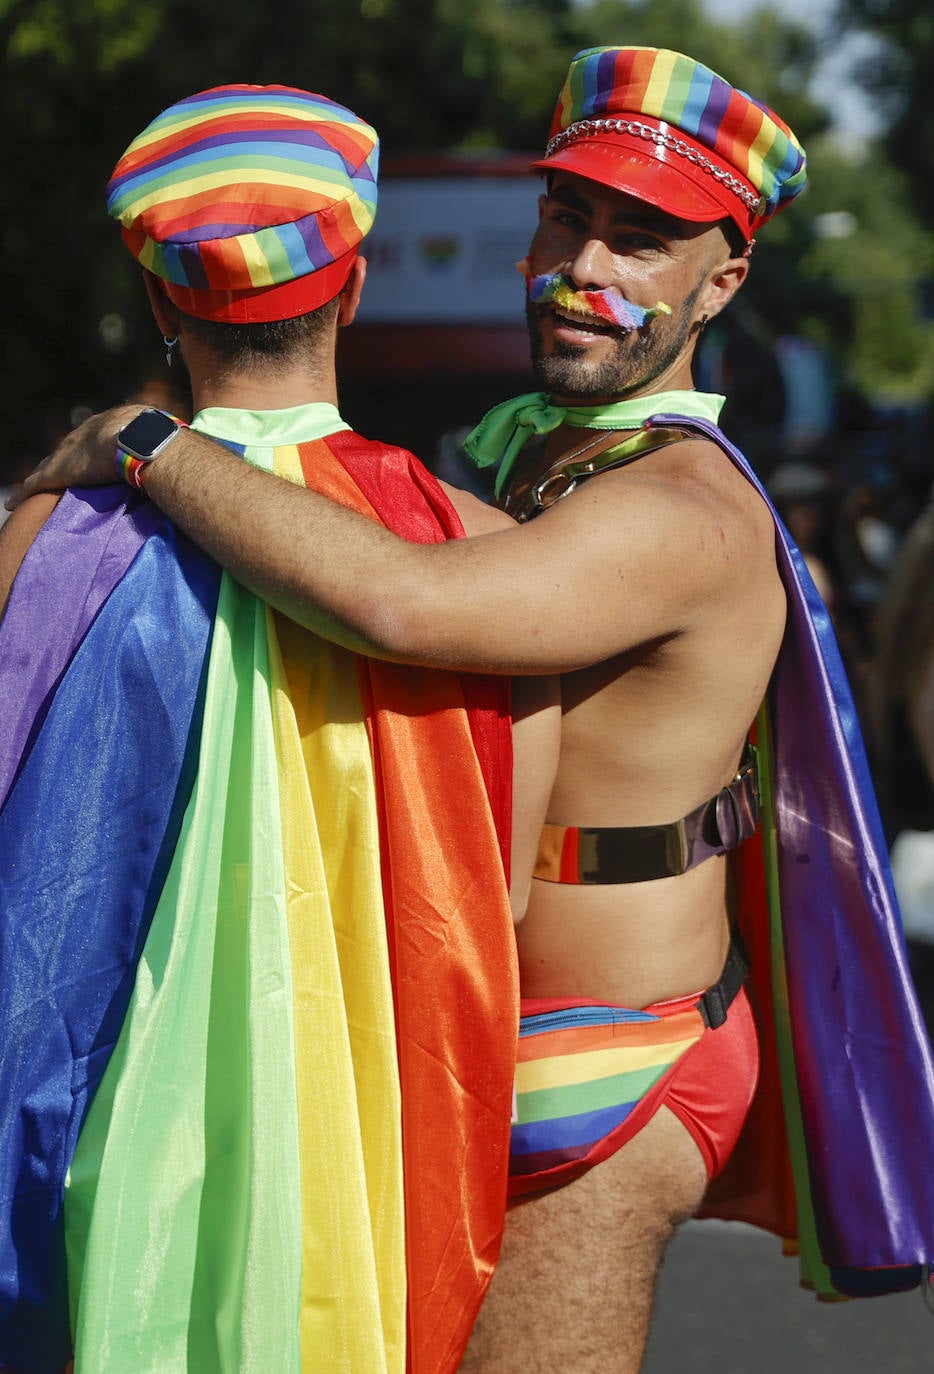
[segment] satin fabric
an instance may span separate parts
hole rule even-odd
[[[50,693],[107,596],[146,537],[163,521],[159,509],[118,487],[65,492],[43,531],[42,556],[25,558],[9,600],[8,623],[21,619],[23,633],[4,637],[0,671],[0,806],[4,802],[33,732],[40,726]],[[35,607],[42,606],[42,633],[36,633]],[[99,517],[111,511],[117,518],[107,521]]]
[[[218,575],[205,558],[151,511],[139,522],[111,492],[104,501],[75,494],[63,498],[47,523],[48,537],[35,544],[12,591],[0,643],[4,697],[20,682],[27,707],[14,721],[25,750],[21,770],[0,817],[0,961],[2,1036],[0,1088],[5,1106],[0,1169],[2,1208],[0,1239],[0,1356],[24,1369],[61,1369],[68,1341],[62,1265],[62,1187],[82,1119],[112,1050],[131,991],[134,966],[154,909],[192,778],[188,758],[189,730],[199,714],[202,662],[211,624]],[[51,674],[67,665],[68,690],[48,700],[47,675],[32,692],[19,668],[35,658],[40,616],[48,606]],[[113,594],[100,606],[99,589],[113,584],[121,557],[132,564]],[[139,640],[123,633],[128,613],[148,642],[148,653],[139,655]],[[161,665],[166,655],[179,656],[178,671],[165,678]],[[78,549],[86,549],[85,577],[77,576]],[[170,560],[177,573],[166,583],[159,571]],[[45,728],[36,735],[31,722],[47,713]],[[91,618],[90,630],[76,649],[74,639]],[[77,589],[72,616],[63,609]],[[33,600],[37,583],[45,588],[41,601]],[[142,543],[147,525],[157,532]]]
[[[800,1236],[803,1279],[826,1294],[891,1291],[920,1281],[920,1266],[934,1262],[934,1175],[927,1164],[934,1149],[934,1062],[910,977],[883,834],[852,697],[827,612],[798,551],[748,463],[715,426],[674,414],[659,414],[649,424],[686,424],[718,445],[767,502],[775,520],[777,557],[788,600],[788,624],[759,728],[759,750],[768,786],[764,827],[766,869],[758,884],[749,881],[758,862],[752,845],[740,850],[746,868],[744,920],[757,996],[766,1016],[762,1082],[747,1136],[708,1199],[708,1209]],[[772,921],[751,894],[769,892]]]
[[[200,733],[197,782],[136,981],[133,1006],[74,1155],[67,1207],[79,1369],[212,1368],[399,1369],[405,1357],[416,1371],[455,1369],[495,1260],[502,1220],[517,1006],[513,943],[501,858],[508,846],[509,753],[503,684],[377,665],[371,670],[271,617],[225,579],[211,652],[205,721],[221,720]],[[350,436],[342,462],[313,444],[296,446],[285,466],[333,472],[335,484],[367,506],[346,467],[365,471],[381,516],[417,537],[459,532],[441,489],[409,457]],[[61,1333],[46,1307],[43,1319],[55,1338],[23,1368],[60,1369]],[[325,921],[312,914],[323,887],[342,894]],[[95,941],[81,943],[75,920],[61,922],[74,939],[77,973]],[[175,646],[165,646],[157,670],[171,677]],[[399,1175],[399,1076],[406,1182]],[[277,825],[262,808],[274,792],[282,799]],[[309,842],[308,787],[320,851]],[[151,1319],[141,1346],[139,1314]],[[62,1301],[58,1279],[45,1297]]]

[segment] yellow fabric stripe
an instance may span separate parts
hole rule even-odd
[[[748,149],[746,177],[756,185],[762,186],[766,193],[770,192],[774,184],[775,177],[774,172],[770,170],[766,173],[764,166],[765,159],[771,151],[776,141],[777,133],[775,125],[763,118],[759,131]]]
[[[405,1243],[399,1089],[393,1003],[382,894],[375,784],[369,742],[360,702],[354,658],[269,612],[274,714],[279,765],[292,978],[301,1169],[303,1258],[301,1318],[302,1369],[306,1374],[332,1367],[353,1374],[404,1374],[406,1338]],[[297,449],[277,449],[276,474],[303,484]]]
[[[650,78],[647,84],[643,104],[643,113],[659,118],[661,117],[675,70],[678,54],[660,51],[654,62]]]
[[[516,1086],[519,1093],[591,1081],[627,1072],[656,1067],[672,1060],[697,1041],[699,1035],[689,1035],[661,1045],[638,1047],[620,1046],[578,1054],[556,1056],[517,1064]]]
[[[281,445],[275,449],[275,471],[276,475],[299,486],[306,486],[302,470],[298,445]]]

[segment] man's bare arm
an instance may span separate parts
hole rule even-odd
[[[701,480],[680,482],[660,481],[650,468],[601,476],[530,524],[436,546],[413,544],[327,499],[257,471],[202,436],[183,431],[146,472],[146,491],[179,526],[247,586],[300,623],[350,648],[393,660],[481,671],[528,674],[564,671],[595,663],[631,647],[682,631],[695,608],[735,575],[747,524],[738,510],[727,522]],[[133,412],[125,409],[91,421],[92,434],[80,431],[27,482],[28,491],[106,477],[116,431]],[[74,452],[91,438],[92,452],[76,459]]]

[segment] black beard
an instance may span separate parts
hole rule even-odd
[[[533,368],[542,389],[549,393],[582,402],[610,396],[623,397],[646,385],[669,368],[684,351],[692,330],[691,317],[700,286],[684,303],[678,316],[658,316],[640,330],[626,331],[608,337],[613,347],[599,362],[588,360],[586,349],[573,344],[553,341],[551,353],[544,356],[540,320],[548,307],[537,306],[530,300],[525,303]]]

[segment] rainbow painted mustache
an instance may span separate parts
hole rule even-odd
[[[588,316],[626,331],[639,329],[656,316],[671,314],[671,307],[660,301],[650,308],[643,308],[632,303],[615,291],[577,291],[563,274],[556,273],[533,276],[528,272],[528,261],[524,260],[516,265],[525,277],[529,298],[535,303],[554,302],[562,309],[584,317]]]

